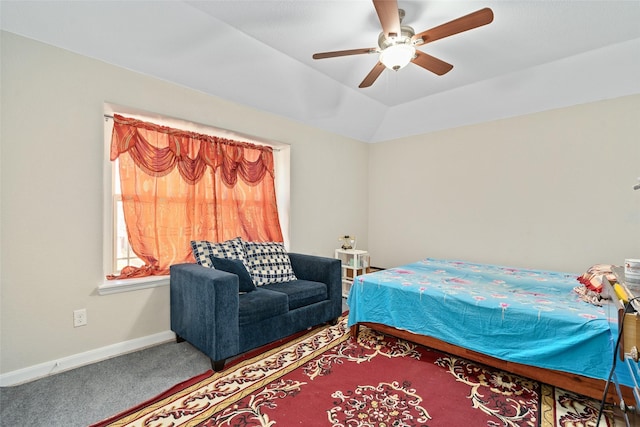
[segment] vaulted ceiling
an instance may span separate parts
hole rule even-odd
[[[575,0],[565,1],[475,1],[434,0],[397,2],[406,14],[403,23],[420,32],[489,6],[494,12],[493,23],[427,44],[418,49],[454,65],[453,70],[441,77],[412,64],[398,71],[385,70],[372,86],[361,90],[358,85],[377,62],[378,54],[365,54],[318,60],[311,59],[314,52],[376,47],[381,25],[371,0],[327,1],[323,0],[145,1],[1,1],[0,13],[2,29],[110,63],[362,141],[377,142],[443,129],[637,93],[640,87],[640,0],[606,1]]]

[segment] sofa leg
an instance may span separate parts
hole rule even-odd
[[[331,326],[335,326],[338,322],[338,318],[334,318],[336,319],[332,319],[328,322]]]
[[[211,364],[213,371],[218,372],[223,370],[225,362],[225,359],[224,359],[216,361],[212,360],[211,359]]]
[[[179,343],[183,342],[186,340],[180,336],[176,334],[176,342]]]

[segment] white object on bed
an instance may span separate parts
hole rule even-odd
[[[625,268],[624,272],[626,281],[635,282],[640,282],[640,259],[625,259]]]

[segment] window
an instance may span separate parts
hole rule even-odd
[[[114,201],[113,205],[114,209],[113,215],[115,219],[114,240],[114,250],[112,255],[113,263],[112,271],[115,273],[121,272],[123,268],[130,266],[139,267],[145,264],[133,251],[129,243],[123,211],[121,195],[118,191],[113,197]],[[116,187],[119,191],[119,186],[116,180]]]
[[[289,146],[285,144],[266,141],[229,131],[207,127],[156,115],[111,105],[105,105],[105,122],[104,131],[105,157],[104,180],[105,184],[104,197],[105,204],[104,237],[104,252],[103,261],[105,274],[116,274],[126,266],[141,266],[145,263],[135,255],[130,247],[124,222],[121,197],[119,191],[119,180],[117,163],[109,161],[109,155],[113,125],[112,114],[118,114],[161,125],[189,131],[262,145],[268,145],[274,148],[274,160],[276,195],[281,226],[285,246],[289,247],[288,225],[289,201]],[[99,287],[100,294],[110,293],[168,284],[168,276],[154,276],[136,279],[116,280],[106,280]]]

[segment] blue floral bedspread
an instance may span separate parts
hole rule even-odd
[[[579,285],[576,274],[516,268],[451,260],[428,259],[422,261],[356,277],[347,301],[349,308],[349,326],[362,322],[376,322],[419,334],[431,336],[452,344],[509,361],[607,380],[612,365],[616,315],[609,305],[600,307],[583,302],[572,289]],[[629,385],[623,372],[620,382]]]

